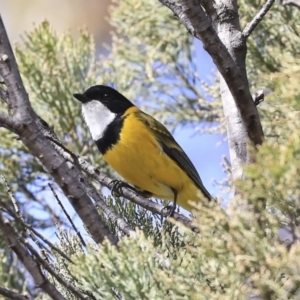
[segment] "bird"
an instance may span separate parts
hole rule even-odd
[[[165,200],[173,201],[170,214],[174,212],[177,204],[191,213],[193,207],[189,201],[199,202],[205,198],[209,201],[213,199],[203,184],[197,171],[192,162],[165,126],[150,115],[142,111],[123,95],[113,88],[105,85],[95,85],[88,88],[82,93],[76,93],[72,96],[82,103],[82,115],[93,139],[105,161],[128,183],[145,195]]]

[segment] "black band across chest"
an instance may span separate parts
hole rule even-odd
[[[113,121],[109,124],[104,132],[103,137],[95,142],[99,150],[102,154],[103,155],[110,149],[118,142],[120,138],[120,134],[124,123],[124,119],[121,115],[117,115]]]

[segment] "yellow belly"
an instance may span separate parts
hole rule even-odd
[[[177,190],[177,204],[188,210],[192,208],[188,203],[188,200],[199,201],[198,190],[186,173],[170,158],[162,151],[158,142],[151,136],[143,123],[139,120],[130,115],[125,119],[119,142],[111,148],[113,149],[108,150],[104,156],[105,161],[128,182],[142,190],[148,191],[152,193],[154,197],[174,201],[174,195],[172,189]]]

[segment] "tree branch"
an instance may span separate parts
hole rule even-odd
[[[298,0],[283,0],[282,3],[284,5],[288,5],[296,7],[299,9],[300,9],[300,1]]]
[[[10,224],[8,220],[4,219],[2,213],[0,213],[0,229],[4,238],[9,246],[15,253],[20,261],[21,261],[33,278],[37,286],[50,296],[53,300],[67,300],[49,281],[44,275],[41,270],[39,265],[35,261],[25,247],[20,242],[18,234]]]
[[[4,296],[6,299],[19,300],[27,300],[30,299],[26,296],[21,295],[14,292],[10,290],[0,286],[0,295]]]
[[[71,203],[91,234],[96,243],[101,243],[106,237],[112,244],[116,245],[118,240],[110,231],[108,227],[98,213],[89,197],[83,189],[73,169],[71,169],[63,158],[59,156],[51,144],[42,133],[37,124],[39,120],[37,116],[31,107],[29,100],[21,79],[13,52],[1,17],[0,18],[0,74],[3,78],[7,87],[9,97],[8,101],[11,109],[14,122],[16,122],[16,131],[24,144],[34,156],[38,158],[55,180]]]
[[[232,57],[227,48],[222,42],[214,29],[210,20],[205,14],[198,1],[188,0],[158,0],[163,4],[169,8],[182,22],[191,34],[202,41],[204,49],[209,53],[218,69],[225,81],[234,99],[235,103],[239,110],[241,119],[244,125],[249,138],[253,143],[255,145],[262,144],[263,140],[263,132],[258,113],[256,107],[253,102],[247,81],[243,73]],[[241,41],[242,37],[241,33],[236,37]],[[224,16],[225,12],[223,9],[220,16]],[[209,16],[213,18],[218,16]]]
[[[85,247],[87,246],[81,234],[77,228],[69,215],[65,209],[57,194],[54,189],[51,183],[48,183],[49,188],[50,186],[50,190],[51,190],[53,195],[57,201],[58,204],[61,208],[66,217],[67,217],[68,221],[71,225],[83,247]]]
[[[253,31],[258,25],[263,18],[272,6],[275,1],[276,0],[268,0],[263,6],[257,14],[252,20],[250,23],[249,22],[245,28],[244,27],[243,34],[244,38],[247,39]]]

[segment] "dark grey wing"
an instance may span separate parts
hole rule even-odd
[[[137,115],[138,118],[147,125],[147,126],[153,133],[166,155],[167,155],[183,170],[184,170],[194,183],[202,192],[207,199],[211,201],[212,197],[206,189],[203,184],[197,171],[192,163],[181,147],[180,147],[171,134],[165,127],[151,116],[140,111]]]
[[[160,141],[160,144],[167,155],[181,167],[192,180],[194,183],[202,192],[207,199],[211,201],[212,197],[203,184],[197,171],[192,163],[188,157],[182,149],[180,148],[180,150],[176,147],[177,148],[168,147],[167,145]],[[174,141],[179,147],[181,147],[177,144],[175,140]]]

